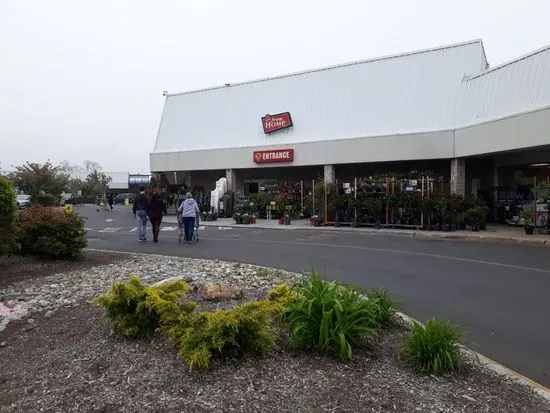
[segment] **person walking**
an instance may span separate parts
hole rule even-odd
[[[183,220],[185,236],[187,243],[191,244],[193,236],[194,230],[195,222],[199,213],[199,208],[197,202],[193,198],[191,193],[187,192],[185,200],[181,204],[178,208],[178,212],[182,214],[181,215]]]
[[[154,243],[158,243],[158,239],[159,235],[160,227],[162,220],[163,214],[167,214],[167,209],[165,201],[160,197],[158,193],[154,193],[148,203],[147,214],[151,223],[152,227],[153,235],[153,239]]]
[[[139,190],[140,190],[139,194],[136,197],[133,204],[133,212],[135,217],[137,221],[137,226],[138,238],[140,242],[146,241],[147,210],[148,208],[148,199],[145,193],[145,190],[143,186],[140,186]]]
[[[108,203],[111,210],[113,210],[113,206],[114,200],[113,196],[111,192],[110,191],[107,195]]]

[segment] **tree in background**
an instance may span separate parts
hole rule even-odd
[[[88,175],[83,185],[83,194],[87,196],[102,196],[106,193],[108,186],[112,179],[104,173],[96,169]]]
[[[15,189],[11,181],[0,175],[0,255],[3,255],[12,252],[16,249],[16,222],[18,214],[18,209],[16,199],[16,194]]]
[[[96,162],[88,160],[87,160],[85,161],[84,162],[84,167],[85,171],[89,174],[96,171],[102,171],[102,168],[100,164]]]
[[[70,179],[70,175],[59,167],[54,165],[48,161],[43,164],[27,162],[26,164],[15,167],[15,171],[9,174],[9,177],[17,189],[22,190],[29,194],[36,200],[42,193],[53,195],[57,197],[65,190]]]
[[[78,191],[83,191],[83,189],[85,185],[85,181],[79,178],[71,178],[67,186],[66,192],[74,195],[78,195]]]

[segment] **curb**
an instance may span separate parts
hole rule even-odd
[[[512,370],[493,360],[462,345],[460,345],[462,354],[466,356],[472,356],[476,359],[480,366],[510,380],[530,389],[532,391],[550,403],[550,389],[526,377],[519,373]],[[424,324],[417,320],[401,312],[397,312],[396,315],[407,327],[412,327],[413,323]]]
[[[235,224],[223,225],[208,224],[201,222],[201,226],[210,227],[244,229],[286,230],[331,231],[361,234],[376,234],[409,237],[424,239],[438,239],[449,240],[472,241],[494,243],[504,243],[522,245],[550,246],[549,239],[532,239],[520,237],[491,236],[469,235],[458,233],[433,233],[420,231],[377,229],[371,229],[355,231],[347,227],[325,227],[299,226],[285,226],[259,227],[254,224],[246,225],[239,225]],[[165,223],[172,223],[169,220]]]

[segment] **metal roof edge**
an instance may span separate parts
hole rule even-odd
[[[456,125],[454,128],[455,132],[484,125],[487,124],[501,121],[535,113],[545,111],[550,109],[550,105],[547,105],[539,107],[520,111],[515,113],[507,114],[500,116],[496,116],[491,118],[460,125]]]
[[[161,114],[161,116],[157,131],[157,133],[154,145],[153,150],[155,150],[158,144],[159,139],[162,125],[165,113],[166,108],[167,96],[166,96],[164,101],[164,105]]]
[[[483,44],[482,39],[478,38],[469,41],[423,49],[378,57],[329,66],[301,71],[294,72],[286,74],[235,83],[228,83],[224,85],[215,86],[187,91],[166,94],[166,98],[208,91],[249,84],[257,83],[301,75],[335,69],[385,60],[400,58],[414,55],[434,52],[442,50],[456,48],[478,43],[480,44],[483,50]]]
[[[297,145],[312,144],[319,144],[351,140],[385,138],[420,135],[425,134],[448,133],[454,132],[455,128],[451,127],[452,128],[438,128],[415,131],[409,131],[393,133],[386,133],[382,134],[338,137],[332,139],[324,140],[319,139],[311,141],[288,143],[274,143],[262,145],[231,147],[228,146],[224,147],[183,150],[177,150],[157,152],[150,152],[148,156],[162,156],[186,152],[201,152],[221,150],[230,150],[246,148],[250,149],[259,148],[289,147],[293,147]]]
[[[472,80],[485,75],[494,71],[501,69],[505,67],[519,62],[541,53],[549,49],[550,49],[550,44],[545,46],[513,59],[498,65],[487,70],[481,73],[468,77],[467,80],[468,81]]]

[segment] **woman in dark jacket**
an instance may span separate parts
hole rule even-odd
[[[147,216],[149,217],[152,227],[154,243],[158,243],[158,238],[163,215],[167,213],[167,208],[165,203],[163,199],[155,192],[152,197],[149,201],[147,209]]]

